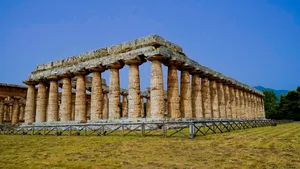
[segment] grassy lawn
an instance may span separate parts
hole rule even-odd
[[[82,136],[42,136],[0,135],[0,168],[105,168],[208,168],[300,168],[300,123],[281,124],[276,127],[265,127],[234,131],[229,133],[219,134],[212,134],[205,136],[199,136],[194,139],[180,138],[143,137],[131,136],[122,137],[116,136],[99,137],[95,136],[86,137]]]

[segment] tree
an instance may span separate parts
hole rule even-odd
[[[290,119],[299,121],[300,119],[300,85],[296,90],[292,91],[290,91],[285,95],[281,95],[281,96],[278,108],[278,112],[280,115],[282,119]]]
[[[278,98],[276,96],[275,92],[270,90],[264,90],[263,93],[265,95],[264,100],[264,105],[266,114],[266,118],[269,119],[280,119],[280,115],[279,115],[277,110],[278,108]]]

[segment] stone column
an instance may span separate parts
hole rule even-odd
[[[48,105],[47,118],[47,122],[51,122],[59,120],[58,119],[58,83],[56,78],[52,79],[49,80],[51,80],[50,83],[49,94]]]
[[[250,94],[251,100],[251,105],[252,115],[255,120],[256,118],[255,106],[255,102],[253,93]]]
[[[231,106],[231,110],[232,118],[237,118],[236,113],[236,100],[234,87],[230,86],[229,88],[230,94],[231,104],[230,102]]]
[[[243,92],[244,100],[244,105],[245,117],[244,118],[248,119],[249,118],[248,107],[248,96],[246,91]]]
[[[36,122],[45,122],[46,120],[47,104],[47,88],[45,83],[41,82],[40,82],[38,86],[37,100],[36,113]]]
[[[141,96],[141,117],[144,117],[142,118],[146,117],[145,114],[145,109],[143,96]]]
[[[108,95],[108,91],[104,90],[103,91],[103,100],[102,111],[103,119],[105,119],[105,120],[109,118],[109,108],[108,106],[109,102]]]
[[[4,102],[4,108],[3,117],[3,121],[7,121],[7,112],[6,114],[7,110],[7,104],[5,104],[5,98],[3,102]]]
[[[91,101],[91,117],[90,117],[92,121],[97,121],[101,119],[102,119],[102,101],[103,97],[102,88],[102,80],[101,73],[103,70],[102,68],[101,70],[93,72],[92,82]]]
[[[234,90],[235,90],[236,104],[236,118],[241,118],[240,102],[239,93],[239,89],[235,88]]]
[[[120,117],[120,106],[119,108],[120,100],[120,84],[119,73],[119,69],[123,67],[124,66],[118,63],[117,63],[115,64],[114,64],[109,67],[110,71],[110,76],[109,95],[109,119],[119,119]]]
[[[72,100],[72,107],[71,116],[71,120],[74,121],[75,119],[75,101],[73,102]]]
[[[223,84],[222,82],[218,82],[217,84],[218,98],[218,103],[220,116],[219,117],[223,119],[226,118],[226,109],[225,98],[225,94]]]
[[[248,108],[248,118],[253,119],[253,118],[252,109],[251,111],[252,104],[251,100],[250,93],[247,92]]]
[[[265,115],[265,110],[264,101],[264,97],[261,97],[262,113],[262,118],[266,118]]]
[[[69,76],[64,76],[62,80],[63,85],[62,86],[62,91],[61,98],[60,111],[61,115],[60,120],[61,121],[63,122],[72,120],[76,119],[74,117],[74,115],[72,119],[72,109],[75,112],[75,104],[72,105],[72,94],[71,77]],[[74,109],[71,107],[74,106]]]
[[[84,123],[87,121],[86,116],[86,81],[85,77],[86,73],[84,72],[82,73],[77,73],[76,88],[75,105],[75,121],[81,121],[79,122]]]
[[[87,99],[86,104],[86,118],[87,120],[91,120],[91,101]]]
[[[181,77],[180,94],[180,111],[183,117],[188,118],[193,118],[192,109],[191,91],[190,75],[188,70],[182,70],[181,73]]]
[[[168,67],[168,71],[167,88],[167,97],[168,113],[170,118],[180,118],[181,116],[181,114],[179,108],[179,100],[180,102],[178,87],[178,80],[177,67],[171,63]]]
[[[122,117],[126,118],[127,116],[128,118],[128,97],[127,99],[128,94],[127,93],[123,93],[122,98]]]
[[[13,125],[18,123],[19,121],[19,98],[14,98],[13,109],[12,119],[12,123]]]
[[[245,109],[244,98],[244,94],[243,90],[241,90],[239,91],[240,97],[239,96],[240,100],[240,109],[241,115],[240,113],[241,117],[239,118],[245,118],[246,117],[245,114]]]
[[[162,65],[160,60],[156,60],[154,56],[154,59],[151,59],[152,64],[151,65],[151,71],[150,88],[151,110],[151,117],[156,118],[164,118],[164,91],[163,82]]]
[[[146,117],[150,117],[151,115],[151,102],[150,97],[146,97]]]
[[[226,118],[232,118],[231,104],[231,100],[229,87],[228,85],[224,85],[225,102],[226,116]]]
[[[196,74],[192,74],[192,106],[192,111],[193,117],[199,118],[203,118],[204,117],[203,113],[202,104],[202,97],[201,88],[200,79],[200,75]]]
[[[211,101],[211,105],[212,117],[215,118],[219,118],[219,114],[218,99],[217,84],[216,80],[211,80],[210,83],[210,87]]]
[[[24,105],[22,104],[20,104],[19,108],[20,106],[20,109],[19,112],[20,110],[19,121],[24,121]]]
[[[4,97],[0,97],[0,123],[1,125],[4,121],[4,110],[5,112],[4,107],[4,100],[5,98]]]
[[[129,77],[128,96],[128,118],[137,118],[141,117],[141,109],[142,107],[140,91],[140,80],[139,69],[138,64],[140,64],[140,61],[138,60],[134,61],[130,60],[132,61],[125,63],[129,65]]]
[[[211,105],[210,92],[209,81],[207,77],[203,77],[201,80],[201,84],[202,98],[202,106],[205,119],[206,118],[212,118]]]

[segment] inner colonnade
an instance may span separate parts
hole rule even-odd
[[[164,39],[157,35],[152,35],[79,55],[37,66],[36,70],[32,72],[28,79],[23,82],[28,86],[27,93],[25,113],[25,123],[29,124],[41,122],[68,122],[72,121],[84,123],[89,122],[99,122],[102,120],[117,120],[121,118],[136,119],[145,118],[153,120],[160,120],[167,117],[175,120],[184,118],[187,119],[220,119],[242,118],[245,119],[265,119],[263,94],[257,90],[200,64],[190,59],[185,55],[180,47]],[[151,65],[151,75],[142,77],[150,77],[150,86],[145,92],[141,92],[140,85],[141,80],[139,66],[148,61]],[[129,81],[127,90],[120,88],[120,72],[125,65],[129,66],[129,72],[128,77]],[[103,83],[102,75],[104,71],[109,71],[110,77],[108,86]],[[168,67],[168,73],[167,77],[163,77],[163,65]],[[165,92],[164,88],[164,78],[167,78],[167,88]],[[178,71],[180,71],[180,77],[178,77]],[[58,91],[61,86],[61,93]],[[144,97],[146,101],[144,104]]]

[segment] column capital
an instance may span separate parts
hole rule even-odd
[[[87,69],[91,72],[103,72],[107,69],[103,66],[96,66],[98,67],[94,67]]]
[[[23,83],[27,85],[37,85],[38,83],[38,81],[28,80],[24,80]]]
[[[73,73],[68,72],[65,73],[57,76],[60,78],[71,78],[75,76],[72,74]]]
[[[150,61],[157,60],[161,61],[165,60],[165,56],[159,55],[154,55],[152,56],[148,56],[146,59]]]
[[[55,75],[54,75],[47,77],[47,80],[52,81],[56,81],[60,80],[59,76]]]
[[[123,62],[117,61],[117,62],[106,65],[107,68],[110,69],[119,69],[123,68],[124,64]]]
[[[142,57],[136,56],[135,58],[127,60],[124,61],[126,65],[133,65],[131,64],[135,65],[139,65],[138,66],[145,62],[145,59],[140,58]]]
[[[74,72],[73,74],[77,76],[80,75],[81,75],[85,76],[89,74],[90,72],[86,70],[81,70],[83,71]]]

